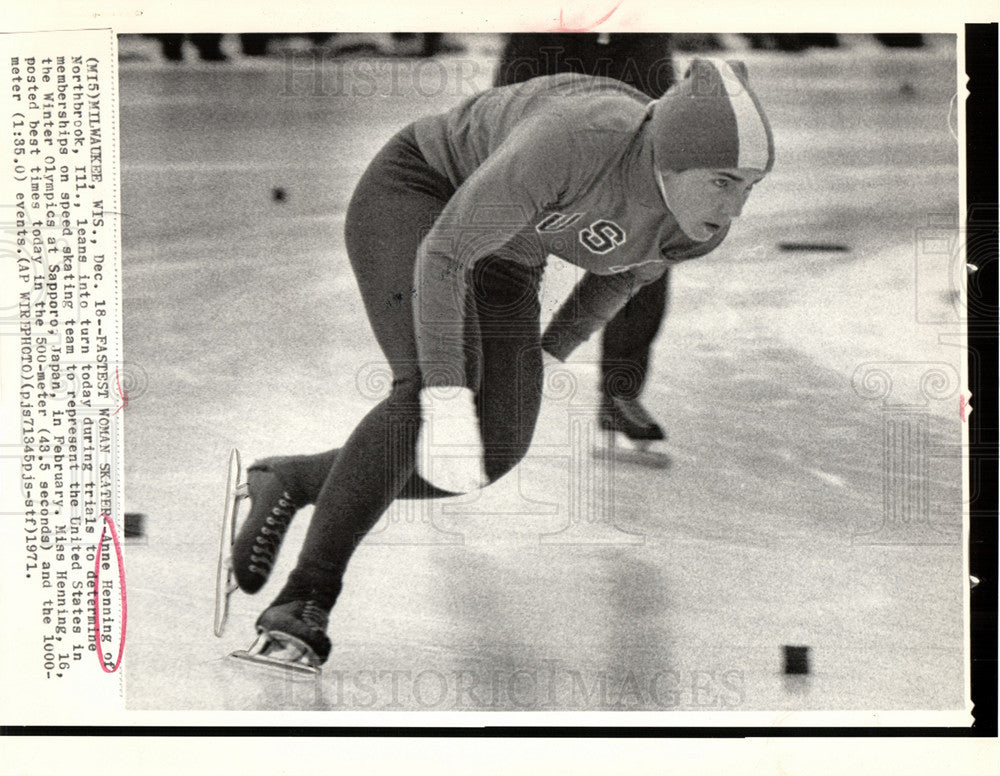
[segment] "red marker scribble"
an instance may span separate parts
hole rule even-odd
[[[959,409],[960,418],[961,422],[966,422],[966,410],[967,402],[964,395],[960,396]]]
[[[117,389],[122,402],[118,409],[117,408],[113,414],[117,414],[121,410],[127,408],[129,400],[128,393],[122,391],[118,368],[116,366],[116,379]]]
[[[558,25],[548,31],[555,32],[578,33],[591,31],[605,22],[618,10],[624,0],[620,0],[608,13],[591,24],[580,27],[570,27],[565,24],[563,16],[563,10],[560,8]]]
[[[113,673],[117,671],[121,663],[125,642],[127,618],[127,601],[123,557],[121,547],[114,524],[109,515],[102,514],[105,525],[102,531],[96,554],[94,576],[94,590],[95,594],[94,603],[95,625],[94,634],[98,657],[102,670],[106,673]],[[103,544],[109,528],[117,559],[120,587],[121,606],[122,610],[119,649],[116,661],[113,668],[108,668],[104,660],[100,642],[100,570]]]

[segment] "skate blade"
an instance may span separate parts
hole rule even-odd
[[[611,459],[616,463],[634,464],[650,468],[665,469],[671,466],[672,460],[668,454],[661,449],[663,440],[630,440],[624,435],[614,431],[602,431],[599,438],[592,451],[594,457],[600,460],[607,460]]]
[[[238,589],[231,562],[231,552],[236,532],[236,523],[240,503],[248,494],[246,482],[242,481],[242,469],[240,455],[237,449],[233,448],[229,458],[227,483],[217,571],[214,620],[214,632],[217,637],[222,637],[228,617],[230,596]]]
[[[239,588],[233,577],[233,569],[227,558],[224,562],[220,562],[220,567],[218,572],[216,590],[214,624],[214,632],[217,637],[222,637],[228,618],[230,596]]]
[[[238,650],[230,653],[229,657],[234,660],[288,675],[306,678],[318,678],[321,674],[320,669],[307,663],[291,662],[271,657],[267,655],[254,654],[247,650]]]
[[[313,650],[302,641],[291,635],[278,632],[262,633],[249,650],[239,650],[229,654],[230,658],[255,665],[305,677],[318,677],[321,673],[318,658]]]

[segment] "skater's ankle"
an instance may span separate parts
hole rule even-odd
[[[254,479],[259,482],[263,479],[270,479],[269,490],[281,489],[283,498],[291,502],[293,509],[297,510],[311,503],[307,493],[296,483],[295,479],[284,472],[278,471],[271,467],[267,460],[254,463],[247,471],[247,477],[250,482],[251,496],[255,495],[254,490],[261,490],[259,484],[256,489]]]
[[[273,456],[257,461],[250,467],[250,471],[259,470],[271,472],[276,475],[292,496],[296,504],[301,507],[314,503],[340,450],[334,449],[317,454],[284,456]]]
[[[332,609],[339,595],[341,588],[339,571],[331,569],[307,567],[296,569],[292,571],[287,582],[272,604],[272,607],[293,601],[311,601],[327,611]],[[332,583],[330,578],[335,578],[336,582]]]

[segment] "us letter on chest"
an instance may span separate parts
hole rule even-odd
[[[625,230],[614,222],[607,219],[599,219],[578,232],[580,243],[590,251],[596,254],[603,254],[626,242],[627,236]],[[582,217],[582,213],[563,214],[559,213],[549,213],[535,227],[537,232],[542,233],[558,232],[567,229],[578,221]]]

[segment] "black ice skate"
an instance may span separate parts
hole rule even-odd
[[[232,449],[229,460],[229,469],[217,573],[214,631],[217,637],[222,635],[227,620],[230,595],[237,590],[255,594],[269,578],[280,547],[297,508],[274,474],[261,470],[252,470],[244,475],[238,450]],[[250,511],[237,536],[236,527],[242,501],[250,500]]]
[[[666,436],[662,428],[647,411],[638,398],[631,399],[605,396],[598,414],[598,423],[601,433],[600,441],[593,452],[602,459],[612,455],[616,461],[662,468],[669,466],[669,458],[663,448]]]
[[[246,492],[250,502],[249,514],[240,529],[232,547],[232,564],[234,576],[241,591],[252,594],[260,590],[269,578],[285,535],[298,508],[275,474],[268,471],[251,468],[246,477]]]
[[[311,600],[299,600],[270,606],[257,621],[258,638],[250,648],[232,653],[231,657],[238,660],[295,673],[314,676],[320,674],[320,666],[328,659],[331,649],[331,643],[326,633],[330,611]]]

